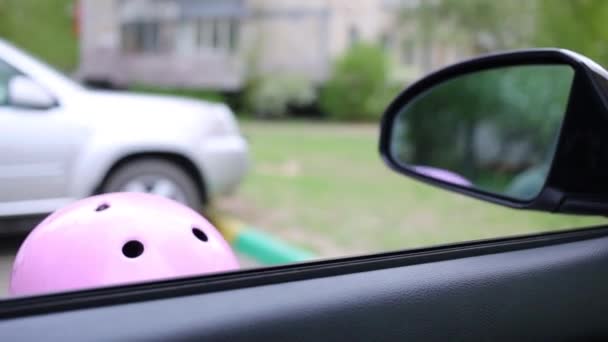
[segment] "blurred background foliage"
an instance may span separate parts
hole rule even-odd
[[[243,108],[246,112],[250,113],[259,118],[277,118],[285,116],[290,111],[290,106],[299,107],[306,107],[312,105],[316,100],[316,91],[311,81],[298,75],[273,74],[253,77],[249,80],[244,93]]]
[[[370,44],[355,44],[345,54],[334,63],[332,75],[323,88],[321,93],[320,102],[321,108],[332,118],[342,120],[370,120],[379,119],[383,109],[395,94],[391,94],[388,83],[390,69],[389,60],[380,47]]]
[[[519,0],[499,1],[477,0],[429,0],[420,2],[417,7],[403,11],[401,21],[405,24],[412,21],[417,22],[418,30],[429,48],[432,41],[437,40],[448,43],[456,41],[461,44],[472,45],[473,54],[485,53],[492,51],[521,47],[526,45],[533,40],[534,30],[533,25],[535,16],[542,14],[537,11],[538,7],[537,0]]]
[[[604,66],[608,66],[608,29],[606,23],[608,16],[608,1],[600,0],[572,0],[566,1],[544,0],[537,0],[538,4],[535,34],[533,44],[541,46],[556,46],[573,50],[584,54]]]
[[[499,1],[477,0],[435,0],[433,1],[421,1],[416,10],[404,11],[403,19],[417,21],[421,34],[430,39],[458,39],[473,44],[474,52],[481,53],[499,50],[540,46],[562,47],[582,53],[604,65],[608,64],[608,47],[606,43],[608,32],[605,23],[608,16],[608,0],[519,0]]]
[[[423,51],[431,46],[432,41],[440,41],[469,45],[472,55],[508,49],[541,46],[556,46],[571,49],[582,53],[604,65],[608,65],[608,31],[605,27],[605,20],[608,16],[608,0],[518,0],[500,1],[478,0],[424,0],[418,2],[416,7],[404,10],[401,19],[404,26],[415,22],[418,28],[417,33],[423,43],[419,48]],[[319,87],[303,82],[296,77],[280,75],[271,75],[253,78],[244,89],[240,101],[230,101],[238,112],[246,112],[262,118],[289,117],[291,108],[304,104],[309,108],[319,109],[323,117],[344,120],[377,120],[388,100],[405,84],[389,84],[393,70],[391,62],[378,43],[354,45],[335,61],[329,80]],[[8,40],[66,72],[74,72],[78,63],[78,43],[74,22],[74,0],[0,0],[0,37]],[[176,89],[158,89],[147,87],[146,91],[174,94],[217,100],[225,99],[219,94],[207,91],[195,91]]]

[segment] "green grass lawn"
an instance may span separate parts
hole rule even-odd
[[[0,37],[9,41],[28,52],[65,72],[72,72],[76,67],[78,60],[78,45],[77,36],[73,30],[73,8],[75,0],[0,0]]]
[[[377,129],[376,125],[293,122],[244,122],[241,127],[250,140],[254,163],[251,172],[237,194],[221,202],[219,206],[247,222],[295,244],[312,250],[323,256],[339,256],[399,249],[463,241],[595,225],[606,222],[603,218],[569,216],[513,210],[471,199],[410,180],[389,170],[380,159],[377,149]]]

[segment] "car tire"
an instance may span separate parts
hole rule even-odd
[[[175,163],[167,160],[157,159],[142,159],[129,162],[120,166],[108,176],[101,189],[101,193],[120,192],[142,192],[155,194],[170,198],[187,205],[192,208],[198,211],[203,210],[204,200],[203,202],[204,195],[197,185],[196,181],[186,170]]]

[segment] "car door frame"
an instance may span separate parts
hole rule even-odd
[[[603,314],[608,307],[608,274],[602,271],[608,263],[608,225],[591,228],[462,243],[348,258],[321,261],[150,283],[8,300],[0,303],[0,337],[9,338],[18,336],[26,340],[49,336],[53,339],[76,340],[86,338],[123,339],[197,340],[202,338],[228,340],[286,339],[364,340],[375,339],[400,340],[409,338],[434,340],[457,339],[570,339],[608,336],[608,316]],[[110,324],[112,329],[101,328]]]

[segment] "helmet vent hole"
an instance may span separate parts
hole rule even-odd
[[[100,205],[94,210],[97,212],[103,211],[109,208],[110,206],[109,204],[105,203],[104,203]]]
[[[143,254],[144,248],[143,244],[140,242],[136,240],[133,240],[129,241],[123,245],[122,251],[125,256],[129,258],[136,258]]]
[[[194,227],[192,230],[192,231],[195,236],[195,237],[204,242],[206,242],[208,241],[208,237],[201,229]]]

